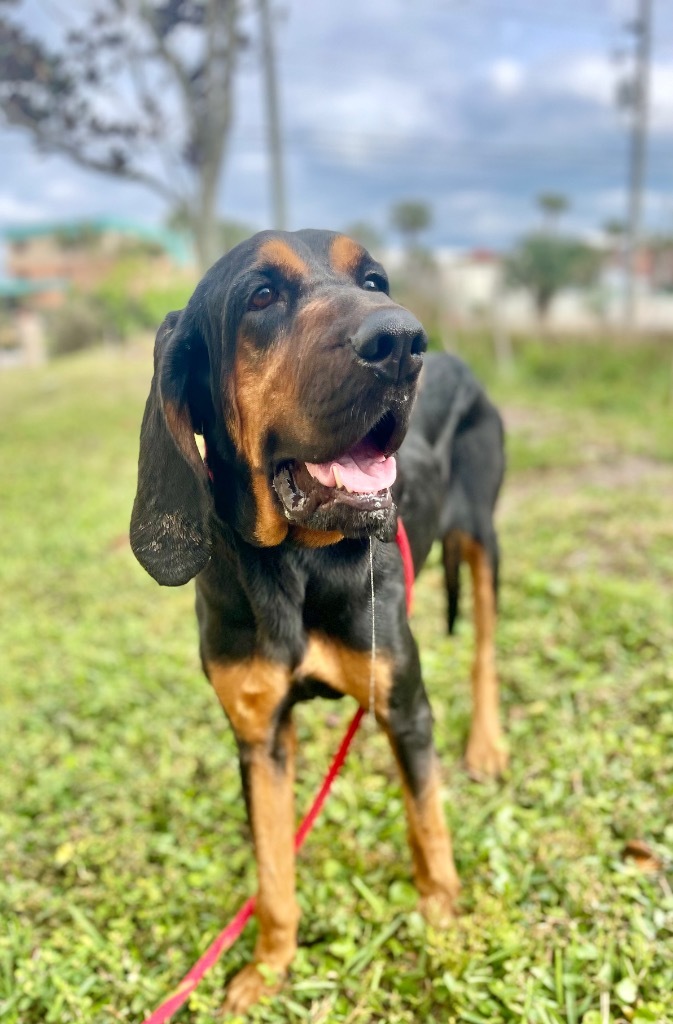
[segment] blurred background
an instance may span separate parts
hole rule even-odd
[[[541,5],[525,0],[388,0],[298,3],[111,0],[66,3],[62,0],[0,0],[0,96],[3,166],[0,188],[0,235],[2,243],[0,364],[42,360],[46,354],[127,337],[134,329],[154,326],[166,305],[183,303],[197,274],[235,242],[258,228],[321,226],[352,233],[385,259],[411,301],[445,340],[455,326],[489,324],[503,359],[507,356],[507,330],[673,332],[673,12],[669,0],[571,0]]]

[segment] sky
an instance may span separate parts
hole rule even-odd
[[[571,206],[563,221],[566,229],[590,237],[610,218],[625,219],[629,124],[614,102],[617,82],[628,71],[628,60],[616,61],[614,53],[634,47],[625,25],[635,15],[635,0],[383,0],[279,0],[277,20],[278,60],[290,227],[343,228],[356,221],[367,221],[394,241],[389,219],[390,206],[401,199],[421,199],[431,206],[434,220],[426,240],[435,246],[503,248],[540,222],[534,199],[540,192],[555,191],[567,195]],[[64,159],[37,154],[26,134],[0,126],[0,225],[118,213],[155,224],[166,215],[165,204],[148,190],[78,169]],[[253,47],[246,55],[236,83],[236,119],[218,200],[221,214],[256,228],[271,226],[270,191],[258,55]],[[650,127],[644,213],[648,229],[673,233],[673,0],[654,0]],[[57,39],[67,0],[23,0],[31,27],[48,39]]]

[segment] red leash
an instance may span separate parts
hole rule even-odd
[[[255,900],[252,896],[244,904],[230,923],[215,939],[185,976],[175,990],[142,1024],[165,1024],[178,1009],[185,1003],[204,975],[217,961],[225,950],[231,947],[242,932],[247,922],[254,912]],[[365,712],[361,706],[356,712],[340,745],[321,787],[295,836],[295,851],[299,850],[318,817],[334,781],[345,761],[349,748]],[[402,559],[404,571],[407,613],[411,610],[414,576],[414,570],[409,541],[402,521],[398,518],[396,540]]]
[[[413,592],[415,577],[415,572],[410,544],[406,530],[400,517],[398,517],[397,523],[396,542],[402,558],[404,574],[406,605],[407,615],[411,613],[413,598]]]

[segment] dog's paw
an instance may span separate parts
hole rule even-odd
[[[446,929],[456,917],[455,902],[455,895],[445,891],[438,891],[420,896],[419,909],[428,924],[437,929]]]
[[[484,781],[501,777],[507,769],[508,761],[508,753],[503,736],[499,732],[493,735],[487,735],[483,733],[473,733],[470,737],[465,756],[465,764],[470,777],[476,781]]]
[[[228,987],[223,1008],[223,1012],[228,1015],[238,1015],[245,1014],[247,1010],[264,996],[273,995],[279,991],[283,983],[285,972],[274,970],[264,965],[259,965],[252,963],[243,968],[232,980]]]

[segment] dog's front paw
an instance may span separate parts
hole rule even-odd
[[[506,770],[508,763],[508,752],[502,735],[499,730],[493,734],[475,730],[470,736],[465,757],[465,762],[468,773],[476,781],[484,781],[501,777]]]
[[[437,891],[432,893],[421,895],[419,902],[419,910],[429,925],[438,929],[446,929],[456,917],[455,902],[455,896],[445,891]]]
[[[231,1015],[242,1015],[253,1005],[263,997],[277,993],[281,987],[285,976],[285,972],[275,970],[266,966],[253,963],[243,968],[232,980],[228,987],[223,1008],[223,1013]]]

